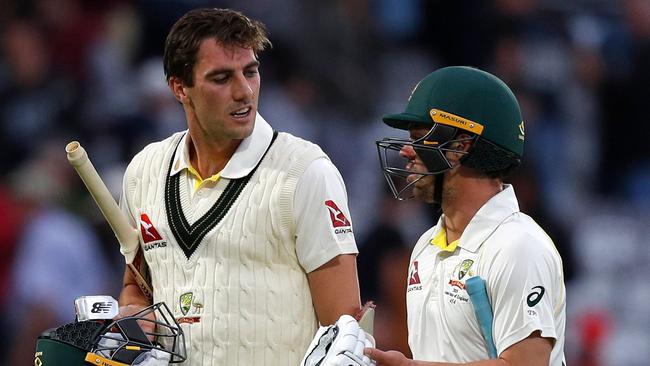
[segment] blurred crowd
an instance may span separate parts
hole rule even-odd
[[[164,39],[171,24],[188,9],[204,6],[235,8],[267,24],[274,47],[262,55],[260,113],[278,130],[291,132],[320,144],[341,171],[348,189],[352,219],[360,249],[359,264],[363,300],[374,300],[378,306],[375,333],[380,347],[398,349],[407,354],[404,293],[410,249],[419,235],[436,222],[438,211],[414,202],[398,202],[391,197],[379,169],[374,140],[405,135],[382,124],[381,114],[401,111],[414,84],[434,69],[449,65],[472,65],[496,74],[512,87],[522,106],[527,138],[523,167],[512,179],[522,210],[537,219],[553,238],[563,258],[568,295],[566,356],[570,366],[646,365],[650,355],[650,286],[643,279],[650,271],[650,126],[646,111],[650,103],[650,0],[230,0],[216,1],[194,0],[0,0],[0,272],[0,353],[9,365],[32,364],[35,338],[42,330],[74,320],[73,300],[80,295],[119,293],[124,264],[111,231],[65,158],[64,146],[73,139],[81,142],[114,195],[119,196],[122,174],[130,158],[148,143],[185,128],[183,112],[167,89],[161,63]]]

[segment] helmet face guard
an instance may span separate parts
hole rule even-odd
[[[140,360],[146,353],[152,351],[158,354],[167,354],[163,356],[169,359],[168,363],[180,363],[186,359],[186,351],[183,331],[178,324],[166,304],[161,302],[150,306],[131,316],[120,318],[107,325],[102,332],[95,337],[89,357],[98,356],[105,359],[120,362],[129,365]]]
[[[399,200],[413,199],[412,188],[419,180],[429,175],[440,175],[454,167],[445,155],[448,151],[463,154],[468,153],[454,148],[455,143],[469,140],[474,141],[477,136],[461,138],[456,138],[458,131],[456,127],[438,123],[434,123],[432,127],[427,134],[416,140],[412,140],[393,138],[386,138],[376,142],[381,168],[385,178],[395,198]],[[408,159],[401,156],[399,152],[409,145],[415,152],[427,169],[426,172],[408,170],[404,166],[408,163]],[[407,178],[412,175],[421,175],[416,179],[408,182]]]
[[[126,366],[139,363],[145,359],[155,358],[159,360],[165,360],[169,363],[179,363],[186,360],[186,352],[184,334],[166,304],[161,302],[150,306],[133,315],[114,320],[89,320],[72,322],[46,331],[38,337],[34,363],[52,366],[103,365],[114,366]]]

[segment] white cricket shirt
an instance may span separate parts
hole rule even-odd
[[[258,114],[253,134],[243,141],[217,178],[202,181],[194,193],[195,183],[189,168],[183,133],[178,133],[163,141],[150,144],[132,160],[126,172],[122,205],[135,224],[139,223],[141,244],[152,275],[154,302],[165,301],[184,330],[188,353],[187,366],[224,365],[298,365],[318,326],[306,274],[340,254],[356,253],[345,191],[340,175],[318,146],[285,133],[279,133],[274,141],[272,128]]]
[[[343,179],[338,170],[329,159],[323,157],[313,161],[304,172],[297,185],[294,200],[294,206],[296,234],[296,249],[300,263],[307,273],[313,271],[339,254],[354,254],[358,253],[353,231],[351,216],[349,211],[347,194]],[[244,139],[224,168],[214,180],[205,179],[196,190],[198,178],[189,172],[189,142],[187,134],[183,137],[175,154],[171,175],[181,172],[184,181],[192,197],[193,213],[188,219],[191,224],[207,212],[215,203],[222,191],[215,188],[221,178],[234,179],[243,177],[250,173],[262,158],[272,140],[273,130],[260,114],[257,114],[253,133],[248,138]]]
[[[489,358],[483,337],[465,286],[465,280],[478,275],[485,280],[489,299],[494,312],[493,337],[498,354],[538,330],[543,337],[555,339],[550,365],[561,366],[564,360],[563,350],[566,315],[565,291],[561,259],[551,239],[530,217],[520,212],[513,187],[505,184],[505,189],[487,202],[472,219],[459,240],[456,248],[450,253],[430,243],[444,227],[444,215],[436,225],[421,236],[412,253],[409,269],[407,296],[409,343],[415,360],[465,363]]]

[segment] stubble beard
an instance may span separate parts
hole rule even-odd
[[[413,193],[416,198],[426,203],[433,203],[434,192],[435,188],[435,176],[430,175],[426,175],[421,178],[414,184]]]

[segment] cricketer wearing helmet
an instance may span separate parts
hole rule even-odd
[[[383,121],[390,126],[409,131],[410,139],[385,139],[377,142],[382,169],[395,196],[400,199],[412,197],[440,205],[442,214],[436,225],[421,236],[412,252],[408,274],[407,300],[409,343],[415,362],[398,352],[367,348],[365,353],[381,365],[445,365],[449,363],[480,365],[564,365],[565,291],[561,259],[552,241],[533,219],[520,211],[514,187],[502,181],[519,165],[523,153],[525,130],[517,100],[505,83],[489,73],[471,67],[446,67],[431,73],[416,86],[403,113],[383,116]],[[491,331],[484,337],[466,287],[467,280],[477,276],[485,281],[488,302],[492,309]],[[493,340],[497,358],[490,358],[488,337]],[[406,163],[396,163],[395,157]]]

